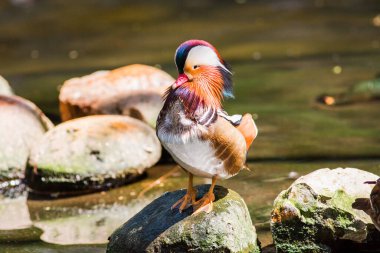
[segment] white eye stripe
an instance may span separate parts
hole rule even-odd
[[[206,46],[197,46],[192,48],[189,52],[185,63],[185,67],[188,67],[193,68],[196,66],[204,65],[213,66],[217,66],[221,67],[227,71],[230,72],[225,67],[220,61],[216,53],[210,48]]]

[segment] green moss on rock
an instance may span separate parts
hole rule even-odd
[[[161,146],[153,129],[148,125],[140,121],[127,116],[109,115],[94,115],[68,121],[60,124],[46,133],[38,144],[32,148],[28,167],[26,171],[26,180],[31,191],[36,194],[55,196],[75,195],[102,190],[130,183],[142,178],[146,175],[145,170],[155,164],[161,156]]]
[[[239,252],[261,252],[257,243],[257,236],[244,200],[234,191],[217,186],[214,191],[216,198],[212,212],[208,213],[203,212],[193,216],[191,207],[180,214],[177,209],[171,211],[171,206],[180,198],[185,194],[185,190],[181,190],[167,193],[154,201],[112,234],[107,250],[108,253],[129,252]],[[208,191],[209,185],[202,185],[197,188],[199,198]]]
[[[274,203],[274,208],[272,212],[271,227],[276,248],[278,252],[330,252],[339,249],[339,241],[346,240],[364,245],[376,241],[380,238],[380,234],[372,229],[373,225],[368,215],[361,211],[356,210],[351,207],[356,198],[369,196],[371,188],[364,184],[365,181],[377,179],[379,177],[369,172],[353,169],[343,169],[339,168],[334,170],[322,169],[309,174],[296,180],[288,189],[279,194]]]

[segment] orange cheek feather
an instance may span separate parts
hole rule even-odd
[[[221,73],[215,67],[207,66],[201,66],[197,69],[193,69],[185,68],[186,72],[192,75],[193,79],[188,88],[194,92],[198,96],[204,100],[206,104],[212,106],[216,108],[221,108],[221,101],[223,97],[223,81]]]

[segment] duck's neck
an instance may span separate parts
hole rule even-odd
[[[182,103],[187,114],[193,116],[201,111],[206,111],[210,108],[217,110],[222,108],[221,102],[223,97],[222,88],[218,85],[211,83],[200,82],[199,79],[196,83],[196,81],[188,82],[174,90],[171,90],[169,95],[167,99],[171,100],[172,99],[176,100],[177,99]]]

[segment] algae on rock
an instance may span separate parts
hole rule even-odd
[[[278,252],[329,252],[334,251],[341,246],[338,241],[345,240],[357,243],[372,243],[380,239],[380,235],[375,229],[370,217],[362,211],[353,209],[352,204],[356,198],[368,196],[371,191],[371,187],[364,184],[365,181],[377,179],[379,177],[368,172],[350,168],[343,169],[339,168],[334,170],[326,169],[320,169],[298,179],[286,190],[280,193],[274,202],[274,208],[272,212],[271,227],[274,241]]]
[[[39,143],[32,148],[28,168],[26,172],[26,177],[29,188],[35,193],[39,194],[60,195],[76,195],[110,188],[126,184],[143,177],[146,169],[154,165],[159,159],[161,155],[161,146],[153,129],[143,122],[127,116],[111,115],[95,115],[76,119],[65,122],[52,129],[45,134]]]
[[[178,209],[171,210],[171,206],[181,197],[185,194],[185,190],[180,190],[173,192],[168,192],[155,200],[113,233],[110,239],[107,250],[108,253],[134,252],[261,252],[257,243],[257,237],[255,229],[250,218],[248,210],[244,201],[236,192],[219,186],[214,189],[216,200],[214,203],[213,210],[209,213],[202,212],[196,215],[192,215],[192,208],[186,209],[183,213],[179,213]],[[209,185],[202,185],[197,187],[198,198],[208,191]]]

